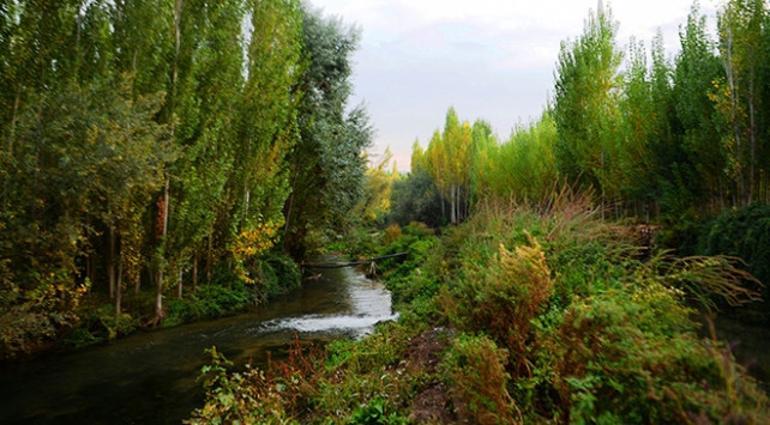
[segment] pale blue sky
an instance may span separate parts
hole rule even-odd
[[[473,119],[480,117],[489,120],[500,136],[507,137],[514,125],[538,117],[552,90],[553,72],[561,41],[579,35],[589,10],[596,7],[596,0],[311,0],[311,4],[362,28],[361,46],[354,59],[354,103],[365,102],[377,132],[371,155],[374,159],[389,145],[401,170],[408,170],[412,142],[416,138],[425,143],[435,129],[441,125],[447,108],[453,104],[462,118]],[[645,41],[651,41],[659,27],[663,34],[667,49],[672,55],[677,51],[679,25],[684,23],[692,0],[616,0],[608,1],[619,24],[619,43],[625,47],[632,36]],[[720,0],[700,0],[701,10],[712,16]]]

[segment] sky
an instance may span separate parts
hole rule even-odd
[[[552,92],[554,70],[561,42],[579,35],[589,11],[597,6],[597,0],[311,0],[312,4],[321,9],[328,15],[336,15],[361,29],[360,47],[354,57],[354,94],[351,104],[366,104],[376,133],[369,157],[375,163],[387,146],[391,148],[400,171],[408,171],[412,144],[417,138],[425,146],[434,131],[442,125],[447,108],[454,106],[461,118],[471,120],[482,118],[490,122],[498,135],[506,139],[515,125],[529,122],[539,116]],[[679,26],[685,22],[693,0],[605,0],[619,24],[618,42],[621,47],[627,46],[632,38],[649,43],[659,29],[663,33],[665,48],[672,57],[678,49]],[[700,0],[701,11],[709,15],[711,22],[721,0]]]

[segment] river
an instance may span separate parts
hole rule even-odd
[[[766,326],[746,324],[726,316],[716,317],[715,324],[716,336],[720,340],[728,344],[736,360],[745,367],[748,373],[757,379],[760,386],[770,395],[770,330]]]
[[[133,335],[106,345],[64,354],[54,354],[26,362],[1,366],[0,371],[0,423],[7,425],[14,424],[178,424],[203,402],[201,384],[196,381],[200,369],[209,359],[203,351],[213,345],[240,366],[251,360],[255,364],[264,364],[269,352],[280,356],[298,333],[303,340],[325,341],[345,336],[356,337],[370,332],[377,322],[394,319],[390,295],[381,283],[369,280],[353,269],[323,270],[319,279],[307,282],[302,288],[255,311],[226,318]]]

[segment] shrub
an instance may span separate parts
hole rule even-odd
[[[226,370],[233,365],[214,347],[206,351],[211,355],[211,363],[201,368],[201,375],[207,395],[207,401],[203,407],[194,411],[191,419],[184,422],[191,424],[220,424],[224,423],[261,424],[281,424],[300,423],[296,418],[307,408],[302,403],[314,390],[321,365],[321,358],[315,346],[304,346],[296,339],[289,349],[288,359],[274,363],[266,370],[247,367],[244,371],[231,373]]]
[[[174,326],[186,322],[207,318],[213,318],[243,310],[256,302],[256,293],[241,282],[234,282],[229,287],[216,284],[209,284],[198,287],[197,291],[191,293],[183,299],[174,299],[169,301],[167,316],[163,322],[164,326]]]
[[[447,384],[457,416],[462,423],[474,423],[484,425],[508,424],[514,422],[514,404],[506,388],[509,377],[505,369],[507,362],[507,351],[498,348],[492,340],[486,337],[462,335],[454,340],[441,365],[442,373]]]
[[[714,220],[704,226],[698,238],[697,253],[704,255],[724,255],[738,257],[746,262],[748,270],[765,285],[763,296],[765,301],[770,300],[770,205],[761,205],[757,204],[745,208],[734,210],[727,210]],[[770,312],[765,305],[763,314],[766,320],[770,320]]]
[[[264,389],[249,389],[265,399],[254,408],[293,413],[281,420],[308,423],[387,423],[388,417],[418,421],[438,418],[441,423],[457,419],[459,423],[684,423],[689,424],[732,423],[761,424],[769,415],[767,398],[721,344],[699,338],[688,298],[716,294],[738,303],[753,299],[753,292],[742,285],[748,276],[728,257],[673,258],[666,254],[635,249],[635,233],[622,226],[603,222],[586,202],[557,201],[532,208],[488,203],[466,224],[446,229],[439,240],[418,226],[405,226],[399,238],[378,249],[378,253],[410,252],[409,256],[385,261],[381,265],[382,275],[401,313],[399,321],[378,327],[374,334],[360,341],[335,342],[329,346],[325,363],[312,378],[312,387],[295,387],[294,397],[276,399],[260,379],[247,383]],[[442,343],[434,338],[437,334],[447,335]],[[310,385],[307,377],[298,381]]]
[[[355,410],[347,423],[349,425],[404,425],[408,424],[408,420],[394,412],[390,412],[386,402],[381,398],[375,398],[368,403],[359,407]]]
[[[78,324],[80,318],[76,312],[84,294],[88,291],[89,284],[72,286],[63,276],[52,274],[39,277],[42,283],[34,289],[23,292],[16,287],[9,291],[1,290],[3,305],[0,305],[0,359],[16,357],[23,354],[28,354],[50,345],[64,332]]]
[[[541,247],[535,239],[531,237],[528,244],[517,246],[511,253],[501,243],[497,259],[477,273],[467,277],[460,282],[453,296],[444,298],[444,305],[449,316],[463,328],[486,332],[500,344],[511,351],[514,370],[517,376],[528,374],[527,355],[531,338],[530,323],[541,310],[552,294],[554,285]]]
[[[269,299],[289,292],[300,287],[301,283],[301,271],[295,261],[290,257],[281,253],[273,253],[264,260],[260,262],[260,274],[259,284],[263,293],[265,298]]]
[[[753,205],[742,209],[726,211],[706,226],[699,238],[698,245],[698,251],[706,255],[728,255],[742,258],[749,264],[751,272],[764,283],[770,284],[770,205]]]
[[[383,241],[385,244],[389,244],[401,237],[402,233],[401,227],[397,224],[391,224],[385,229],[384,234]]]
[[[700,342],[694,332],[695,326],[687,318],[688,310],[677,306],[677,292],[658,284],[650,284],[632,292],[612,291],[575,302],[565,313],[563,322],[553,334],[544,338],[544,349],[553,365],[551,381],[557,394],[563,420],[573,423],[591,422],[636,424],[651,423],[705,423],[722,422],[724,418],[739,413],[749,423],[760,423],[750,419],[759,411],[745,412],[740,407],[761,400],[751,379],[740,377],[742,389],[731,392],[729,381],[722,369],[723,364],[736,365],[732,358],[720,359],[712,353],[713,343]]]

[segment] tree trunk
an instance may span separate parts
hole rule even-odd
[[[210,283],[212,279],[212,271],[213,251],[213,247],[212,236],[210,233],[208,237],[207,256],[206,267],[207,283]]]
[[[197,290],[198,276],[198,258],[197,254],[193,256],[192,273],[192,287],[193,291]]]
[[[284,233],[283,237],[284,241],[284,250],[288,250],[289,240],[287,236],[290,228],[292,215],[294,197],[295,195],[294,188],[296,183],[297,175],[296,173],[291,187],[292,191],[290,195],[289,194],[288,203],[286,209],[285,218]]]
[[[157,326],[162,320],[164,315],[163,308],[162,298],[163,288],[163,270],[159,270],[157,276],[156,288],[155,307],[155,317],[154,321]]]
[[[750,205],[753,201],[754,196],[755,174],[755,163],[756,141],[756,135],[754,97],[754,77],[752,72],[749,83],[749,108],[750,130],[750,147],[749,185],[748,202]]]
[[[91,283],[95,282],[96,278],[96,268],[94,264],[95,258],[94,260],[94,255],[90,255],[89,258],[89,264],[90,264],[88,277]]]
[[[446,217],[446,202],[444,199],[443,195],[438,197],[440,198],[440,201],[441,206],[442,224],[445,223]]]
[[[109,249],[107,263],[107,271],[109,286],[109,295],[110,299],[115,299],[115,233],[114,228],[110,225],[108,233],[108,239]]]
[[[460,195],[460,186],[455,186],[455,207],[458,211],[454,214],[458,224],[462,222],[463,220],[463,210],[461,205],[462,201],[462,197]]]
[[[738,174],[736,177],[738,194],[737,196],[739,204],[743,200],[745,193],[743,178],[741,155],[742,150],[739,125],[737,117],[737,91],[732,60],[733,35],[731,29],[728,29],[726,57],[724,61],[724,65],[730,91],[731,113],[731,122],[735,139],[736,147],[736,158],[739,165]]]
[[[141,269],[140,272],[136,274],[135,280],[134,283],[134,292],[135,294],[139,294],[140,293],[141,285]]]
[[[456,224],[459,224],[461,220],[460,201],[459,185],[454,187],[455,195],[454,193],[455,211],[456,209],[455,214]]]
[[[15,138],[15,131],[18,111],[20,104],[21,91],[21,87],[17,87],[16,94],[13,107],[11,123],[10,124],[10,132],[8,140],[8,153],[11,157],[13,155],[13,151]]]
[[[86,270],[85,271],[85,279],[90,279],[91,274],[92,262],[92,256],[91,254],[87,254],[85,261],[85,266]]]
[[[156,288],[156,296],[155,307],[156,323],[160,323],[164,315],[162,302],[163,286],[163,280],[164,276],[163,269],[163,265],[158,265]],[[163,210],[161,236],[161,244],[165,245],[168,228],[169,196],[169,187],[170,183],[168,175],[165,181],[163,199]]]
[[[119,317],[121,315],[122,303],[122,279],[123,265],[122,256],[119,256],[118,261],[117,272],[115,305],[116,317]]]
[[[241,221],[241,223],[245,220],[248,215],[250,207],[250,190],[246,188],[245,187],[244,202],[244,215]]]
[[[180,267],[178,272],[177,289],[177,297],[178,299],[182,299],[183,295],[183,272],[181,267]]]

